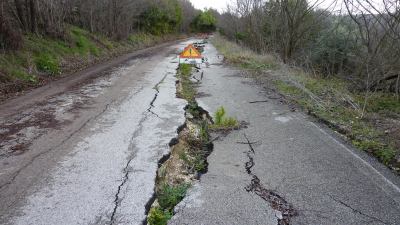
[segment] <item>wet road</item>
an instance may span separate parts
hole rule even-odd
[[[42,88],[40,93],[34,91],[30,99],[23,95],[18,104],[3,104],[0,113],[1,128],[0,159],[0,224],[141,224],[145,218],[145,206],[153,195],[154,183],[158,160],[169,151],[168,143],[176,134],[176,130],[184,121],[184,110],[185,102],[175,97],[175,78],[177,63],[177,53],[186,43],[167,45],[143,51],[139,54],[130,56],[129,60],[109,68],[94,68],[90,73],[96,73],[93,78],[81,80],[74,76],[78,81],[70,84],[58,82]]]
[[[284,104],[279,95],[269,88],[265,88],[244,73],[223,63],[223,58],[212,45],[208,45],[204,53],[209,59],[210,67],[203,69],[204,77],[199,86],[199,92],[208,94],[197,99],[200,106],[210,112],[215,112],[219,106],[224,106],[228,114],[249,123],[248,128],[231,132],[228,136],[222,135],[214,143],[214,150],[208,158],[209,170],[190,191],[187,197],[176,208],[177,213],[172,219],[170,224],[178,225],[185,224],[266,224],[270,225],[285,224],[285,214],[292,214],[291,224],[330,224],[354,225],[367,224],[400,224],[400,179],[380,164],[376,160],[344,143],[328,129],[314,122],[312,118],[300,112],[293,112],[289,106]]]

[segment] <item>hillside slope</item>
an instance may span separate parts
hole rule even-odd
[[[102,35],[94,34],[80,28],[73,26],[68,26],[66,34],[64,39],[56,39],[32,34],[23,36],[23,46],[20,50],[14,51],[4,51],[0,53],[0,101],[22,93],[23,91],[46,84],[50,81],[63,77],[70,73],[80,70],[88,66],[99,62],[104,61],[125,53],[141,49],[161,43],[165,41],[176,39],[184,35],[173,35],[157,36],[145,33],[138,33],[130,35],[127,40],[119,41],[112,40]]]

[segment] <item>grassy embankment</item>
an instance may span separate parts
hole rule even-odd
[[[400,173],[400,100],[393,94],[377,92],[371,93],[365,93],[352,90],[350,85],[345,80],[335,77],[327,78],[323,78],[316,75],[309,74],[298,68],[290,68],[280,62],[274,57],[270,55],[259,55],[247,49],[241,47],[232,42],[227,41],[223,37],[216,35],[212,41],[218,50],[224,55],[227,62],[240,67],[247,72],[266,85],[277,91],[285,97],[289,102],[295,103],[310,114],[314,116],[341,134],[352,144],[359,149],[367,152],[379,159],[383,163],[398,173]],[[367,96],[366,106],[364,110],[365,96]]]
[[[40,86],[50,80],[55,79],[65,74],[80,70],[90,65],[128,52],[134,50],[145,48],[162,42],[166,40],[171,40],[177,37],[173,35],[164,37],[156,36],[144,33],[132,34],[127,40],[119,41],[115,41],[103,36],[91,33],[85,30],[73,26],[69,26],[64,39],[55,39],[43,36],[33,35],[25,35],[23,48],[17,51],[0,52],[0,101],[6,98],[30,87]]]

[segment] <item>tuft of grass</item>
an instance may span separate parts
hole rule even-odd
[[[158,201],[159,204],[162,209],[167,211],[172,212],[173,208],[185,197],[187,191],[190,186],[189,184],[181,184],[176,186],[172,186],[167,184],[163,184],[161,188],[157,193]]]
[[[235,118],[226,116],[226,112],[223,106],[219,107],[221,108],[218,108],[214,115],[214,124],[212,125],[211,126],[212,129],[235,129],[239,127],[239,123],[238,122]]]
[[[37,56],[36,56],[34,60],[37,68],[40,71],[49,73],[53,75],[59,74],[61,72],[60,70],[59,63],[57,58],[47,53],[43,53]]]
[[[18,79],[22,79],[21,80],[33,83],[37,83],[38,81],[36,76],[35,75],[31,75],[27,73],[24,71],[17,69],[12,69],[10,72],[11,75],[18,78]]]
[[[373,112],[385,115],[386,116],[392,114],[400,114],[400,101],[396,95],[394,94],[376,92],[374,93],[373,93],[368,97],[367,108],[366,108],[368,112]],[[358,97],[358,101],[362,102],[364,99],[360,96],[356,96]]]
[[[150,225],[166,225],[171,218],[172,218],[172,214],[168,211],[160,209],[162,208],[157,207],[153,207],[152,209],[151,207],[149,214],[147,218],[147,223]]]
[[[71,28],[70,36],[74,42],[75,46],[73,49],[75,53],[76,52],[83,56],[87,56],[87,55],[91,54],[95,56],[99,56],[100,54],[100,50],[92,40],[90,40],[90,34],[86,31],[75,26]]]

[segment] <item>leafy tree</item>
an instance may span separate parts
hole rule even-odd
[[[211,11],[210,10],[206,10],[202,12],[196,17],[195,18],[192,24],[192,28],[194,31],[201,32],[212,32],[216,30],[216,27],[217,21],[215,17]]]
[[[141,27],[146,31],[158,36],[170,33],[176,32],[182,22],[183,15],[181,6],[178,4],[177,0],[170,0],[164,2],[159,6],[154,5],[144,12],[141,17]]]

